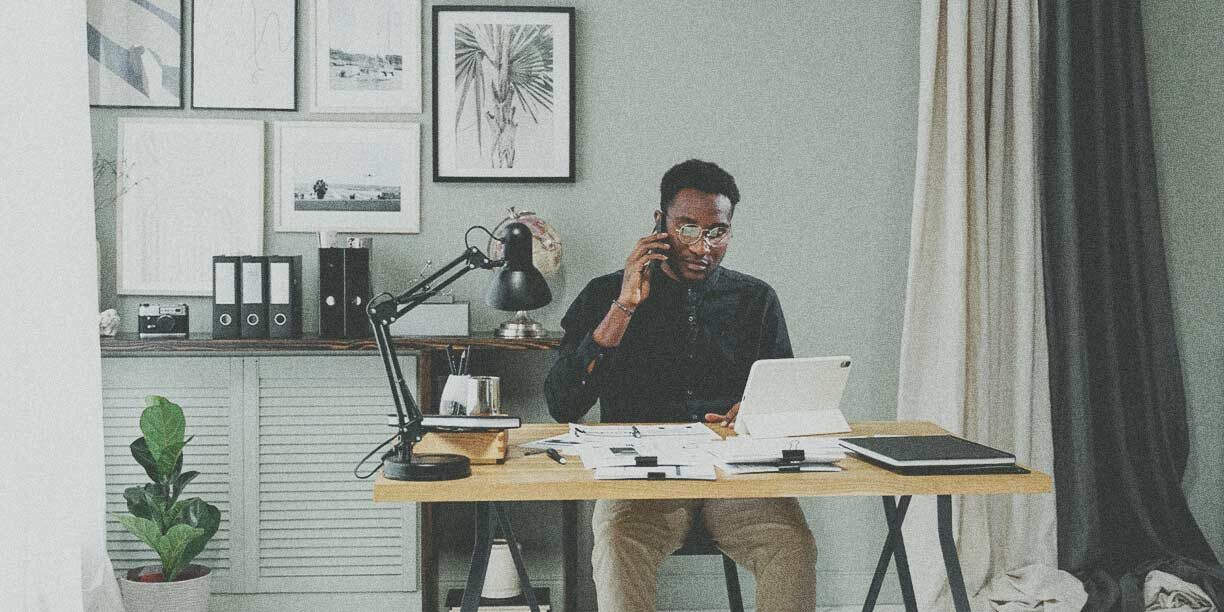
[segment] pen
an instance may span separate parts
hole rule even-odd
[[[566,459],[555,449],[550,448],[545,451],[548,456],[552,459],[558,463],[563,465],[567,463]]]

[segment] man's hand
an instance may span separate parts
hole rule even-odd
[[[741,404],[737,402],[730,408],[726,414],[708,413],[704,416],[705,423],[717,423],[725,427],[732,427],[738,414]]]
[[[669,250],[671,245],[666,242],[667,233],[656,233],[645,236],[638,241],[626,260],[621,290],[617,301],[629,309],[635,309],[649,297],[650,287],[650,272],[647,266],[653,261],[664,261],[668,258],[665,253],[656,252]]]

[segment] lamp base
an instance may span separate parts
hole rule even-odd
[[[494,331],[495,337],[502,338],[540,338],[546,336],[546,332],[542,324],[531,319],[527,315],[526,311],[521,310],[517,312],[515,317],[504,322]]]
[[[445,454],[413,454],[407,462],[397,456],[389,457],[384,462],[384,475],[387,479],[403,481],[437,481],[459,479],[467,477],[471,474],[469,458],[463,455]]]

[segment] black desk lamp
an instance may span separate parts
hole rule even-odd
[[[512,311],[536,309],[551,302],[551,292],[542,275],[532,264],[532,237],[528,227],[518,222],[507,226],[502,238],[496,238],[505,244],[505,259],[491,260],[477,248],[469,245],[465,236],[465,251],[458,257],[398,296],[385,293],[373,299],[366,309],[389,382],[398,417],[398,442],[384,458],[384,475],[391,480],[448,480],[470,476],[470,461],[466,456],[446,454],[412,454],[412,448],[427,433],[435,429],[422,425],[423,416],[405,382],[391,338],[390,324],[473,269],[497,269],[485,301],[495,309]],[[475,226],[467,231],[479,229],[489,233],[485,227]]]

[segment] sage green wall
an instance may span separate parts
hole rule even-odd
[[[1195,516],[1217,554],[1224,554],[1224,443],[1224,348],[1224,194],[1224,49],[1219,45],[1224,26],[1224,4],[1214,0],[1160,1],[1142,3],[1163,228],[1172,288],[1175,319],[1186,388],[1191,439],[1191,456],[1183,485]]]
[[[724,264],[768,280],[781,295],[797,355],[850,354],[857,362],[843,406],[850,420],[893,419],[906,270],[916,140],[918,3],[872,0],[801,2],[657,1],[649,0],[553,2],[537,0],[537,4],[574,5],[577,10],[577,182],[571,185],[436,184],[431,181],[430,108],[430,2],[423,9],[426,113],[419,115],[322,115],[305,112],[261,112],[93,110],[93,136],[97,153],[113,159],[117,116],[219,117],[275,120],[413,121],[422,124],[421,234],[374,236],[374,291],[399,291],[428,258],[443,263],[461,251],[463,230],[474,223],[495,224],[508,206],[537,211],[558,229],[566,243],[562,274],[552,280],[555,302],[535,315],[555,330],[565,309],[588,279],[620,267],[632,243],[649,229],[660,176],[672,164],[693,156],[717,162],[736,176],[743,198],[735,218],[735,238]],[[884,531],[878,499],[849,499],[805,502],[821,546],[822,604],[861,602]],[[113,208],[103,207],[97,214],[103,263],[101,305],[120,308],[124,331],[134,331],[135,305],[143,300],[184,301],[192,306],[194,329],[207,331],[208,299],[115,295]],[[531,419],[547,420],[541,390],[550,355],[515,356],[513,368],[502,368],[507,406]],[[304,289],[307,327],[317,329],[317,264],[315,235],[273,233],[270,207],[266,207],[266,253],[305,254]],[[473,303],[473,329],[489,329],[506,316],[481,305],[485,279],[475,272],[456,284],[456,295]],[[303,0],[299,18],[299,108],[309,109],[310,4]],[[271,146],[265,152],[271,177]]]

